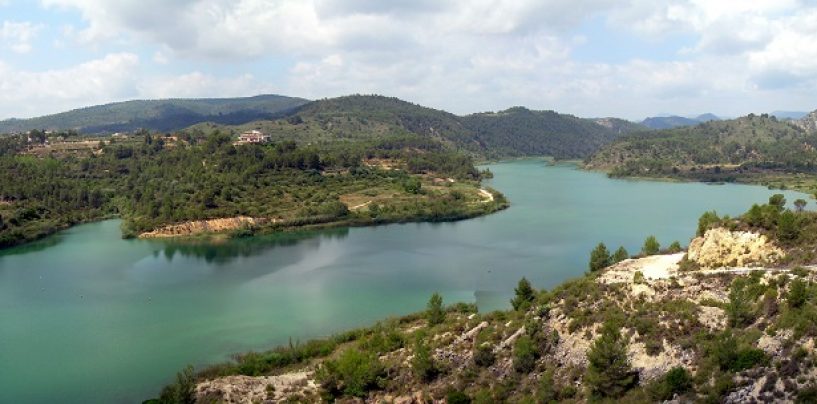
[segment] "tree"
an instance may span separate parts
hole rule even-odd
[[[783,241],[792,241],[798,239],[800,230],[797,216],[789,210],[786,210],[780,215],[778,220],[777,237]]]
[[[536,360],[537,353],[533,341],[529,336],[523,335],[518,338],[515,343],[513,353],[513,365],[515,370],[520,373],[529,373],[534,369]]]
[[[769,199],[769,205],[776,207],[778,211],[782,211],[785,208],[786,200],[783,194],[773,194]]]
[[[524,277],[519,281],[518,285],[515,289],[515,297],[511,301],[512,306],[514,310],[523,310],[529,307],[535,298],[535,291],[532,287],[529,281]]]
[[[754,314],[752,310],[752,301],[747,286],[747,278],[737,278],[731,283],[729,294],[729,300],[726,309],[730,324],[734,327],[742,327],[751,324],[754,319]]]
[[[706,212],[699,218],[697,230],[697,236],[703,236],[708,229],[714,224],[720,223],[720,219],[715,211],[709,211],[711,212]]]
[[[637,383],[637,373],[633,372],[627,355],[627,348],[617,325],[610,321],[606,321],[602,327],[601,334],[594,342],[587,354],[588,366],[585,381],[589,387],[592,395],[598,397],[608,397],[615,398],[620,397],[629,389]]]
[[[421,337],[417,339],[414,348],[414,354],[411,362],[413,371],[418,380],[425,382],[433,380],[439,372],[432,355],[429,346],[425,343],[424,339]]]
[[[808,299],[809,295],[808,289],[806,283],[802,279],[798,278],[790,282],[789,290],[787,294],[787,303],[790,307],[795,308],[799,308],[803,306]]]
[[[415,177],[410,177],[403,182],[403,187],[405,191],[412,194],[417,194],[421,192],[422,185],[419,179]]]
[[[750,226],[761,226],[763,222],[763,214],[762,209],[758,204],[753,204],[749,211],[744,215],[745,219]]]
[[[316,373],[316,378],[322,388],[332,396],[340,394],[358,397],[365,397],[368,391],[378,386],[385,372],[385,368],[375,353],[371,352],[363,352],[355,348],[345,350],[336,360],[326,360]]]
[[[604,243],[599,243],[596,248],[592,250],[590,257],[589,268],[590,271],[593,272],[603,269],[612,264],[611,257],[607,248]]]
[[[797,212],[803,212],[807,203],[807,201],[803,199],[798,199],[794,201],[794,204]]]
[[[430,298],[427,305],[427,310],[426,314],[429,325],[432,326],[440,324],[444,321],[445,317],[445,313],[443,309],[443,301],[442,297],[438,292],[434,292]]]
[[[677,253],[682,251],[682,248],[679,242],[680,241],[674,241],[668,248],[668,252],[673,253]]]
[[[659,253],[660,249],[660,245],[655,236],[651,235],[645,240],[642,250],[642,254],[647,255],[654,255]]]
[[[629,254],[627,250],[622,246],[621,245],[614,253],[611,259],[613,263],[617,263],[625,260],[629,258]]]

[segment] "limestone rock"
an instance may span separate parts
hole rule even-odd
[[[688,259],[695,262],[704,268],[736,267],[757,266],[776,263],[786,254],[764,235],[751,232],[730,231],[723,228],[715,228],[707,231],[704,236],[695,238],[690,244],[688,251]]]

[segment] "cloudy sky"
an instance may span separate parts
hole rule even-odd
[[[665,113],[688,115],[709,112],[727,116],[776,110],[814,110],[817,104],[817,0],[220,0],[0,0],[0,118],[34,116],[88,105],[141,98],[248,96],[267,92],[315,99],[354,93],[378,93],[461,114],[523,105],[536,109],[551,109],[587,117],[616,116],[634,119]]]

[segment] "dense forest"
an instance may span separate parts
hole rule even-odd
[[[266,218],[278,228],[336,222],[359,224],[414,220],[449,220],[483,214],[506,205],[500,194],[490,203],[482,203],[477,187],[482,174],[476,170],[470,157],[450,151],[438,142],[413,135],[391,136],[367,141],[314,145],[285,141],[259,145],[235,145],[233,136],[216,131],[203,136],[184,134],[169,136],[146,133],[124,139],[109,138],[86,150],[38,155],[31,150],[47,149],[45,134],[37,131],[31,137],[9,136],[0,139],[0,166],[5,174],[0,181],[0,246],[7,246],[38,238],[72,224],[118,215],[124,219],[122,232],[130,237],[169,224],[194,220],[240,216]],[[352,211],[347,204],[356,199],[367,199],[366,207]],[[371,161],[392,164],[386,168]],[[436,177],[451,178],[441,184]],[[265,229],[241,229],[248,232]]]
[[[791,122],[778,121],[774,116],[752,114],[735,120],[707,122],[696,126],[635,134],[624,137],[600,150],[586,161],[586,167],[609,170],[612,176],[674,177],[710,181],[745,181],[762,183],[773,175],[811,174],[815,172],[817,159],[817,133],[810,132]],[[783,182],[813,193],[810,183],[795,184],[790,180]]]

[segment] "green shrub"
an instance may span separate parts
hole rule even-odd
[[[472,401],[470,397],[462,391],[456,390],[452,390],[447,393],[446,398],[446,404],[470,404]]]
[[[641,284],[645,283],[645,278],[642,272],[640,271],[636,271],[633,276],[633,283],[637,284]]]
[[[512,306],[514,310],[526,310],[535,299],[535,291],[532,287],[529,281],[524,277],[519,281],[517,288],[516,286],[515,291],[515,297],[511,301]]]
[[[614,253],[611,259],[613,263],[617,263],[625,260],[629,258],[629,254],[626,249],[622,246],[621,245]]]
[[[792,280],[789,286],[789,290],[786,296],[788,306],[794,308],[800,308],[808,301],[809,297],[809,291],[806,282],[801,279],[797,278],[797,279]]]
[[[682,248],[679,242],[677,241],[675,241],[669,246],[667,251],[670,253],[678,253],[682,251]]]
[[[612,259],[609,252],[604,243],[599,243],[591,252],[589,264],[589,271],[594,272],[600,270],[612,264]]]
[[[440,324],[445,320],[445,313],[443,309],[443,301],[442,297],[439,293],[435,292],[428,301],[426,314],[427,316],[428,324],[432,326]]]
[[[494,364],[495,360],[495,355],[491,346],[489,345],[480,345],[474,350],[473,357],[474,364],[479,367],[488,367]]]
[[[194,392],[195,388],[195,378],[193,368],[192,366],[188,366],[176,375],[176,382],[163,388],[158,401],[159,404],[191,404],[195,403],[195,396]]]
[[[515,343],[513,353],[513,366],[516,371],[520,373],[528,373],[534,369],[536,361],[537,352],[532,340],[529,336],[525,335],[519,337]]]
[[[741,277],[734,280],[730,286],[729,299],[726,309],[730,324],[734,327],[743,327],[750,324],[754,321],[755,317],[753,310],[753,303],[752,296],[748,288],[748,283],[747,279]]]
[[[645,240],[642,250],[642,254],[647,255],[654,255],[660,253],[660,245],[655,236],[651,235]]]
[[[696,236],[703,236],[707,230],[711,228],[714,225],[720,223],[720,219],[715,211],[706,212],[699,218]]]
[[[411,362],[413,371],[418,380],[426,382],[434,379],[438,375],[439,370],[433,358],[430,347],[425,342],[423,338],[418,338],[414,347],[414,354]]]
[[[604,323],[601,334],[594,342],[587,354],[588,366],[585,381],[589,387],[592,395],[596,397],[607,397],[614,398],[621,397],[628,390],[637,384],[637,373],[633,373],[627,354],[626,343],[620,333],[617,325],[609,321]]]
[[[333,397],[340,394],[348,396],[365,397],[369,391],[380,388],[385,369],[375,353],[366,353],[354,348],[345,350],[336,360],[326,360],[316,373],[316,378],[326,393]]]

